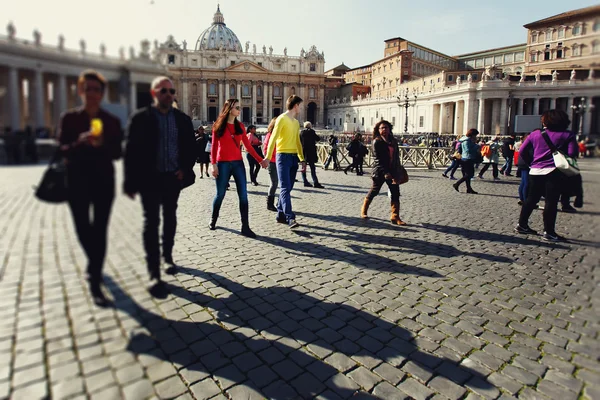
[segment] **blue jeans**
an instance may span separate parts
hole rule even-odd
[[[234,178],[239,199],[239,206],[243,226],[248,226],[248,207],[247,186],[246,173],[243,161],[241,159],[236,161],[225,161],[217,162],[217,166],[219,174],[216,179],[216,186],[217,192],[213,201],[212,219],[214,223],[218,218],[221,206],[226,193],[227,185],[231,176]]]
[[[519,199],[524,202],[525,201],[527,197],[528,185],[528,181],[529,169],[521,169],[521,179],[518,191],[519,193]]]
[[[502,174],[503,173],[510,174],[512,169],[513,157],[514,156],[508,156],[506,157],[505,158],[506,162],[505,163],[501,169]]]
[[[284,215],[288,224],[291,219],[295,219],[295,215],[292,210],[291,193],[298,168],[298,159],[297,154],[287,153],[277,153],[276,158],[277,171],[280,188],[279,200],[277,206],[278,218]]]
[[[459,160],[453,158],[451,163],[449,167],[444,171],[444,175],[451,171],[451,175],[449,176],[453,177],[460,164]]]

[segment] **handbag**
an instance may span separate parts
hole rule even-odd
[[[34,187],[35,191],[35,196],[40,200],[51,203],[61,203],[67,201],[68,197],[68,189],[66,165],[60,149],[57,149],[52,158],[47,169],[46,169],[38,186]]]
[[[580,170],[576,159],[574,159],[563,153],[554,145],[547,134],[547,133],[544,129],[541,134],[552,153],[553,158],[556,168],[567,176],[571,177],[580,174]]]
[[[398,183],[400,185],[401,185],[408,182],[409,180],[409,176],[406,169],[401,164],[399,167],[400,175],[400,179]]]
[[[209,141],[207,141],[204,151],[207,153],[210,153],[212,149],[212,143]]]
[[[452,156],[454,159],[461,160],[462,156],[462,154],[460,152],[456,151]]]

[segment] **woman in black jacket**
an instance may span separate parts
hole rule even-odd
[[[375,126],[373,130],[373,138],[374,162],[372,172],[372,186],[365,199],[362,207],[361,214],[361,218],[368,218],[367,214],[368,208],[373,199],[378,195],[383,184],[386,183],[391,193],[391,222],[395,225],[406,225],[406,223],[399,218],[400,206],[400,198],[399,183],[402,178],[402,173],[397,140],[393,136],[391,124],[387,121],[381,120]]]
[[[348,154],[352,159],[352,163],[343,170],[346,175],[349,170],[356,169],[356,173],[358,176],[363,175],[363,171],[362,167],[364,156],[369,153],[366,148],[362,143],[362,136],[360,133],[356,133],[353,139],[347,147]]]

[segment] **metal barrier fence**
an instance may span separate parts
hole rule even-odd
[[[432,147],[410,146],[399,146],[399,150],[400,160],[403,166],[414,168],[427,168],[432,169],[445,167],[451,162],[449,157],[452,152],[452,147]],[[317,143],[318,164],[323,165],[329,156],[331,147],[329,144]],[[343,166],[351,164],[352,160],[344,146],[338,146],[337,158],[340,165]],[[372,146],[367,146],[369,153],[365,156],[364,163],[365,167],[371,167],[373,164]]]

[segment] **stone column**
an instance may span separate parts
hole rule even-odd
[[[485,99],[481,98],[479,100],[478,111],[477,128],[480,133],[480,134],[484,134],[485,128]]]
[[[539,115],[539,99],[537,98],[533,98],[533,115]]]
[[[501,99],[500,100],[500,105],[499,126],[499,130],[498,134],[500,135],[504,135],[508,132],[506,132],[507,122],[507,114],[508,110],[507,105],[507,99],[503,98]]]
[[[267,124],[271,121],[268,118],[268,111],[267,102],[268,98],[267,93],[267,83],[263,81],[262,86],[262,115],[263,115],[262,119],[263,124]]]
[[[225,84],[225,90],[226,98],[228,99],[230,96],[230,89],[231,83],[228,81],[226,81]]]
[[[67,80],[66,76],[61,74],[62,75],[58,75],[56,90],[55,100],[57,105],[57,115],[59,115],[67,109]]]
[[[13,131],[19,130],[21,126],[21,122],[20,95],[21,90],[19,82],[18,72],[17,68],[13,67],[9,67],[8,94],[9,109],[10,121],[10,125]]]
[[[130,113],[134,112],[137,108],[137,86],[135,81],[131,81],[130,84],[130,95],[129,99]]]
[[[257,118],[257,95],[256,90],[257,88],[256,81],[252,81],[252,105],[251,118],[252,124],[256,124]]]
[[[555,109],[556,107],[556,98],[551,98],[550,101],[550,109]]]
[[[242,96],[242,86],[240,81],[238,81],[237,84],[236,92],[236,96],[241,102]]]
[[[189,97],[189,79],[187,78],[183,78],[182,81],[182,99],[180,100],[181,104],[181,108],[180,106],[181,111],[185,113],[190,114]]]
[[[499,99],[493,99],[490,101],[492,109],[491,114],[491,125],[489,134],[494,135],[498,134],[500,123],[500,114]]]
[[[269,82],[267,86],[267,93],[266,91],[267,96],[266,100],[267,106],[267,118],[269,121],[273,118],[272,103],[273,87],[273,83]]]
[[[582,132],[585,136],[589,136],[590,133],[592,128],[592,109],[588,108],[587,108],[585,113],[582,114],[582,120],[583,128]],[[585,104],[589,107],[592,101],[592,100],[589,96],[586,100]]]
[[[285,81],[284,83],[283,81],[282,86],[283,91],[282,96],[282,112],[285,107],[285,104],[289,95],[288,92],[289,90],[288,85]]]
[[[440,107],[439,118],[437,122],[438,132],[440,134],[442,134],[444,131],[445,110],[445,105],[446,104],[442,103],[438,106]]]
[[[454,118],[453,134],[457,135],[461,128],[464,123],[463,119],[463,115],[465,106],[465,102],[463,101],[459,101],[454,103],[455,112],[454,110],[455,117]]]
[[[218,103],[218,107],[217,109],[219,110],[221,106],[225,103],[226,99],[224,96],[224,82],[221,80],[218,81],[219,98]]]
[[[199,104],[200,110],[200,118],[203,124],[207,121],[207,103],[208,105],[207,96],[207,83],[205,79],[201,79],[201,87]]]
[[[319,96],[317,118],[317,122],[318,124],[322,124],[323,126],[326,124],[324,112],[324,106],[325,102],[324,95],[324,89],[323,87],[319,87],[318,96]],[[357,118],[357,123],[361,124],[360,123],[360,115],[358,115]]]

